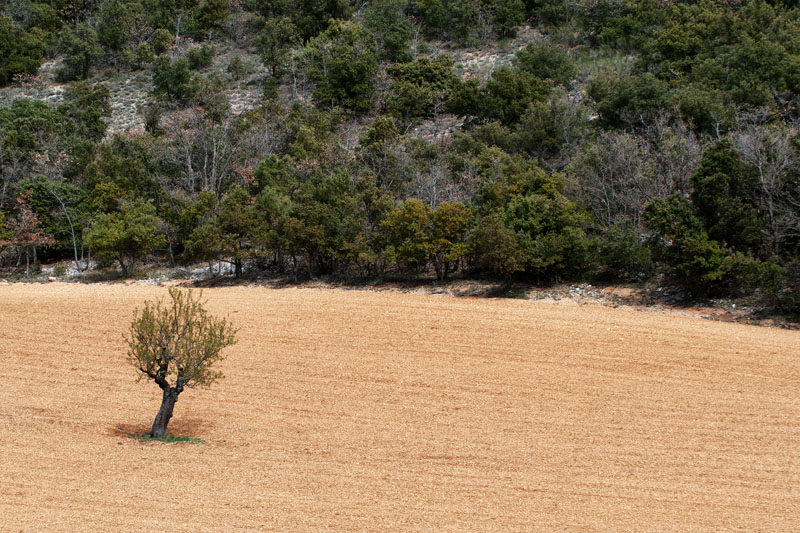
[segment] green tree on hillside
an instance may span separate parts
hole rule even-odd
[[[761,241],[763,226],[755,207],[756,176],[742,165],[730,142],[722,141],[708,148],[703,156],[700,167],[691,179],[693,187],[691,199],[711,238],[736,251],[756,253]]]
[[[173,61],[168,56],[160,56],[155,61],[152,72],[153,91],[156,96],[163,97],[172,100],[188,100],[196,93],[196,86],[194,82],[194,76],[190,69],[188,59],[184,58],[179,58]]]
[[[308,76],[317,86],[313,93],[315,101],[320,105],[328,107],[340,106],[346,109],[363,112],[370,108],[375,78],[378,71],[378,64],[374,39],[364,27],[354,22],[338,20],[332,20],[327,30],[309,43],[304,53]]]
[[[469,233],[467,241],[471,251],[475,258],[478,268],[496,276],[508,279],[517,273],[525,270],[525,256],[515,233],[507,228],[500,213],[494,213],[488,216],[483,217],[473,230]]]
[[[57,76],[60,81],[68,81],[86,79],[92,66],[102,57],[102,48],[99,44],[97,34],[93,27],[86,23],[81,23],[74,29],[66,27],[62,30],[59,42],[59,49],[66,55],[63,66],[59,69]]]
[[[289,17],[285,16],[265,19],[263,23],[263,27],[254,40],[254,44],[261,56],[264,64],[269,70],[271,75],[276,78],[282,76],[288,55],[292,47],[299,42],[299,33]]]
[[[413,26],[405,14],[409,3],[405,0],[378,0],[369,4],[364,10],[364,16],[365,26],[372,31],[379,45],[379,50],[383,58],[393,61],[410,61],[412,57],[408,44],[413,34]]]
[[[514,65],[520,70],[534,75],[541,79],[550,79],[561,85],[568,86],[577,73],[577,69],[574,62],[563,48],[550,43],[532,43],[517,53],[514,59]]]
[[[141,8],[140,3],[120,0],[103,0],[99,10],[97,28],[97,37],[100,44],[114,51],[120,51],[127,43],[129,37],[136,29],[136,16]]]
[[[387,246],[386,251],[387,260],[407,269],[419,270],[425,267],[429,260],[433,251],[429,236],[430,231],[429,227],[432,213],[430,206],[415,198],[409,198],[402,204],[396,207],[387,215],[382,224],[386,237]]]
[[[234,266],[235,278],[241,278],[243,274],[243,264],[253,251],[253,244],[258,224],[257,213],[251,202],[250,195],[244,187],[236,185],[227,192],[220,202],[216,215],[199,224],[187,239],[187,255],[208,261],[215,260],[221,258],[227,258]]]
[[[15,75],[22,73],[35,75],[43,60],[44,47],[41,36],[33,32],[28,32],[15,26],[11,20],[4,16],[0,16],[0,56],[2,60],[0,64],[0,86],[10,83]]]
[[[459,202],[443,202],[431,213],[430,233],[429,237],[434,267],[438,280],[445,280],[452,273],[457,271],[460,260],[468,253],[468,246],[466,240],[467,232],[472,222],[472,213],[467,206]]]
[[[454,62],[450,56],[443,54],[432,59],[422,58],[410,63],[392,65],[386,70],[393,79],[385,106],[389,112],[407,121],[413,117],[428,117],[443,110],[444,104],[449,98],[451,90],[458,80],[452,69]]]
[[[724,273],[723,266],[727,251],[718,242],[710,239],[694,208],[688,200],[677,194],[666,199],[658,198],[647,204],[644,214],[646,227],[651,231],[651,245],[656,258],[665,262],[681,276],[695,296],[707,294],[713,284],[721,280]]]
[[[98,259],[105,262],[115,261],[119,263],[123,276],[128,277],[131,273],[136,262],[159,246],[163,246],[167,243],[164,235],[159,232],[159,219],[156,215],[155,207],[150,203],[140,199],[136,199],[123,204],[120,212],[106,213],[100,214],[86,232],[84,238],[86,243]]]
[[[515,68],[504,66],[495,71],[492,77],[482,89],[474,79],[456,83],[446,109],[452,113],[475,117],[481,120],[498,120],[504,125],[512,124],[518,121],[529,106],[535,102],[546,100],[550,92],[550,88],[547,82],[528,72]]]

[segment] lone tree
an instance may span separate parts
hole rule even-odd
[[[212,365],[223,358],[220,350],[235,343],[237,330],[226,320],[210,316],[203,306],[200,294],[194,295],[191,290],[183,291],[176,288],[169,288],[170,303],[160,299],[155,302],[147,301],[141,311],[136,309],[129,333],[125,338],[129,346],[128,359],[141,373],[140,378],[146,376],[159,385],[163,392],[161,407],[154,421],[150,434],[154,438],[163,437],[179,394],[187,387],[207,386],[223,376],[220,372],[212,370]]]

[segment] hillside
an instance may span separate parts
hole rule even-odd
[[[234,277],[277,275],[292,279],[445,279],[460,277],[540,283],[592,281],[639,283],[657,279],[697,297],[748,297],[779,313],[797,313],[800,298],[800,142],[800,13],[794,2],[658,3],[647,0],[598,0],[583,4],[512,0],[382,0],[357,4],[342,0],[325,2],[110,0],[78,2],[11,0],[0,10],[0,143],[0,267],[6,275],[35,276],[42,263],[71,262],[74,269],[118,269],[122,276],[134,275],[145,260],[172,266],[229,263]]]

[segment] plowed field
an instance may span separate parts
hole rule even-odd
[[[229,315],[240,327],[240,340],[221,367],[227,377],[209,389],[190,389],[179,398],[169,432],[203,439],[203,444],[142,443],[128,436],[147,431],[160,403],[160,391],[154,383],[135,381],[135,370],[126,364],[123,335],[135,306],[167,289],[142,285],[0,285],[0,529],[11,531],[257,530],[486,531],[571,530],[800,530],[800,333],[605,307],[365,291],[247,288],[208,289],[203,293],[213,314]]]

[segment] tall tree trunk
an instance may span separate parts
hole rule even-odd
[[[161,406],[152,426],[150,434],[151,438],[159,438],[164,436],[169,421],[172,417],[174,406],[180,393],[180,389],[176,387],[168,387],[163,389],[162,402]]]
[[[237,279],[242,277],[242,259],[238,258],[235,258],[234,261],[235,272],[235,276]]]
[[[78,271],[82,271],[81,265],[78,258],[77,240],[76,231],[71,218],[69,214],[64,201],[56,193],[51,190],[50,192],[53,197],[55,197],[61,206],[69,225],[72,239],[75,263],[76,268]]]

